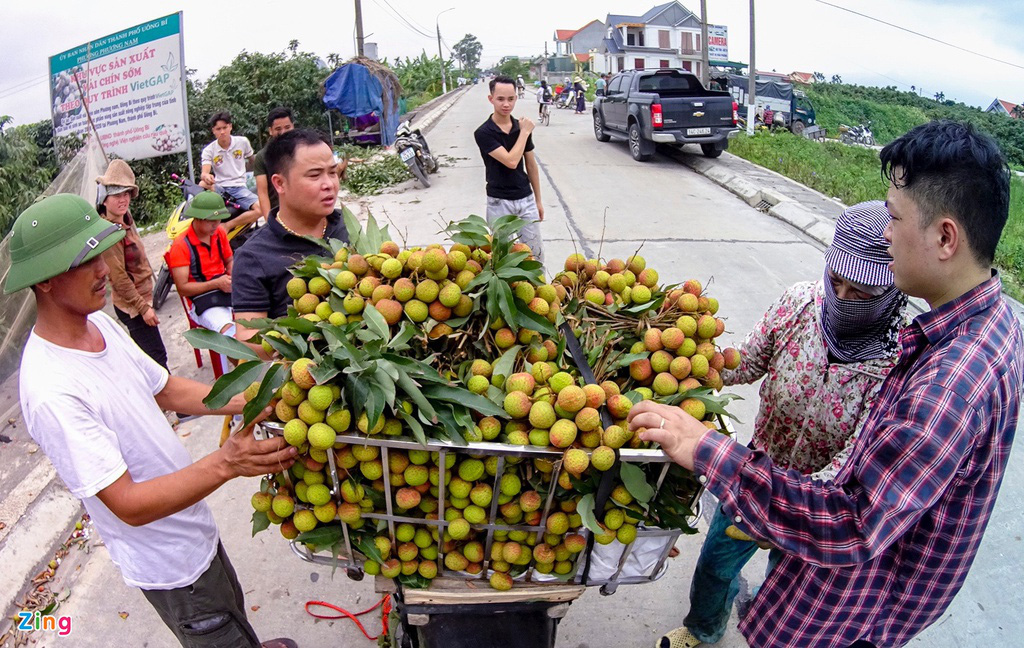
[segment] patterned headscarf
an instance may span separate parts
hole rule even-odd
[[[837,221],[834,239],[825,256],[826,268],[824,275],[824,300],[822,312],[822,326],[825,343],[831,355],[841,362],[855,362],[881,358],[895,354],[898,348],[898,333],[901,320],[901,313],[907,302],[907,296],[893,285],[893,277],[888,265],[892,260],[883,234],[891,218],[883,202],[870,201],[846,208]],[[828,270],[866,289],[870,293],[882,291],[868,300],[849,300],[839,298],[832,285]]]

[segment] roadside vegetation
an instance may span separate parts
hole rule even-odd
[[[936,119],[946,119],[969,122],[996,139],[1011,164],[1018,169],[1024,168],[1024,119],[1011,119],[1004,115],[991,113],[946,99],[939,92],[937,99],[920,96],[913,92],[898,91],[895,87],[879,88],[844,84],[816,83],[804,88],[815,107],[818,124],[828,130],[829,137],[837,137],[839,124],[854,126],[870,119],[872,131],[878,144],[883,145],[918,125]]]
[[[876,150],[830,142],[820,143],[793,135],[785,130],[773,133],[760,132],[751,137],[741,133],[730,142],[729,152],[786,176],[849,205],[868,200],[885,199],[887,185],[882,178],[878,154]],[[997,249],[995,262],[1003,274],[1003,282],[1006,292],[1018,300],[1024,300],[1024,179],[1014,173],[1011,179],[1011,201],[1009,219]]]

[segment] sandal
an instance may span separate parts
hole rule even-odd
[[[670,631],[663,635],[655,644],[655,648],[695,648],[703,643],[696,637],[685,627],[681,627]]]

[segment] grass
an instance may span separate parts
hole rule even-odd
[[[759,133],[750,138],[742,133],[730,142],[730,152],[788,177],[850,205],[863,201],[885,198],[886,186],[880,175],[880,162],[876,151],[859,147],[853,147],[831,142],[819,143],[784,132]],[[1004,290],[1015,299],[1024,301],[1024,179],[1014,174],[1011,178],[1011,188],[1009,217],[995,254],[995,265],[1001,270]]]
[[[761,132],[749,137],[741,133],[729,143],[729,151],[750,161],[784,175],[849,205],[869,200],[884,199],[888,187],[880,176],[880,163],[877,152],[871,149],[847,146],[836,142],[819,143],[793,135],[787,131],[777,131],[773,133]]]

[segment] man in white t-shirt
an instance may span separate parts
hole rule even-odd
[[[255,153],[249,141],[245,136],[232,136],[232,118],[229,112],[223,111],[214,114],[208,122],[215,139],[202,150],[201,157],[201,175],[200,184],[203,188],[227,195],[246,211],[223,222],[223,225],[228,232],[237,226],[255,223],[262,213],[256,195],[248,189],[246,182],[247,164],[251,164]]]
[[[278,472],[294,463],[295,452],[280,439],[256,441],[250,427],[230,437],[221,448],[195,463],[165,419],[162,410],[199,414],[239,414],[245,401],[237,397],[219,410],[208,410],[202,402],[211,388],[197,382],[171,375],[147,356],[110,317],[100,311],[105,306],[108,269],[101,254],[124,237],[122,228],[101,218],[90,203],[75,195],[58,194],[39,201],[24,211],[14,224],[10,241],[11,267],[4,284],[6,294],[31,287],[37,303],[37,321],[24,348],[19,378],[21,407],[29,432],[49,458],[72,494],[81,499],[127,584],[139,587],[183,646],[261,646],[246,617],[242,590],[222,545],[212,513],[202,499],[232,478]],[[282,648],[296,645],[292,640],[278,639],[261,645]]]

